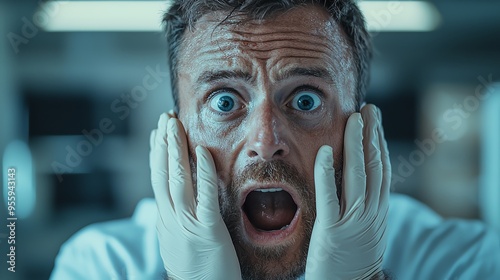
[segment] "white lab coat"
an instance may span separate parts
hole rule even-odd
[[[455,219],[445,220],[424,205],[406,196],[395,194],[391,194],[388,224],[388,246],[385,253],[383,267],[394,279],[500,279],[500,234],[477,221],[467,221]],[[56,259],[54,269],[51,276],[51,280],[89,279],[162,279],[166,276],[159,252],[155,226],[156,206],[153,199],[144,199],[139,203],[132,218],[90,225],[78,232],[63,245]]]

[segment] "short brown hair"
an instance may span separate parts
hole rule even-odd
[[[198,19],[211,12],[220,11],[227,12],[229,17],[234,13],[245,16],[250,19],[261,20],[280,12],[284,12],[292,8],[309,4],[319,5],[325,8],[333,19],[338,23],[347,36],[347,40],[353,50],[352,55],[354,59],[357,72],[355,102],[358,109],[364,99],[369,81],[369,67],[372,54],[370,37],[366,29],[363,15],[353,0],[230,0],[172,0],[173,4],[164,15],[163,19],[168,46],[168,56],[170,69],[172,93],[176,110],[178,112],[178,87],[177,83],[179,51],[186,28],[193,28]]]

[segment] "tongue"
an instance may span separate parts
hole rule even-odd
[[[245,202],[243,208],[249,220],[255,228],[267,231],[274,230],[278,230],[290,224],[295,214],[297,207],[289,193],[285,191],[271,192],[266,192],[252,191],[247,197]]]

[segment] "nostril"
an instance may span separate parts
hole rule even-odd
[[[282,149],[277,150],[274,154],[273,157],[276,156],[283,156],[285,155],[285,151]]]
[[[248,152],[248,156],[250,157],[254,157],[258,156],[258,153],[257,152],[253,150],[249,150]]]
[[[247,155],[251,158],[258,157],[264,160],[270,160],[276,158],[280,158],[284,157],[288,154],[287,153],[285,149],[275,149],[274,151],[270,149],[248,149],[247,151]]]

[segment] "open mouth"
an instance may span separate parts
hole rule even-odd
[[[270,241],[278,241],[283,239],[293,232],[296,226],[299,215],[298,215],[300,207],[297,204],[292,194],[284,188],[275,186],[255,188],[248,192],[243,203],[242,208],[244,224],[248,237],[258,243],[266,243]]]

